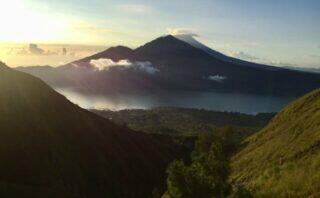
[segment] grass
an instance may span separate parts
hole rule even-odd
[[[320,178],[320,90],[318,89],[308,94],[287,106],[277,115],[272,120],[264,129],[243,141],[242,148],[232,159],[232,180],[242,183],[255,191],[257,197],[268,197],[277,195],[283,197],[318,197],[320,192],[319,188]]]

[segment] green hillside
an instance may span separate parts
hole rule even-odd
[[[29,75],[10,69],[0,62],[0,197],[142,197],[149,195],[155,186],[165,185],[165,170],[169,162],[176,156],[177,150],[171,145],[161,143],[150,136],[114,124],[107,120],[80,108],[70,102],[63,96],[57,93],[41,81]]]
[[[232,180],[243,183],[255,191],[256,196],[267,197],[320,197],[320,88],[308,94],[289,105],[278,114],[272,120],[264,129],[248,138],[243,143],[243,147],[232,159]]]
[[[95,113],[112,121],[121,125],[125,124],[130,128],[148,133],[153,133],[177,136],[192,136],[204,133],[211,133],[219,128],[227,125],[232,126],[237,129],[237,135],[239,140],[259,130],[267,124],[274,115],[274,113],[264,113],[253,115],[231,112],[222,112],[199,109],[180,108],[172,107],[159,107],[146,110],[139,109],[115,111],[99,110],[91,110]]]

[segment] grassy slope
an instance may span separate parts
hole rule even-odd
[[[272,196],[295,197],[305,197],[309,196],[320,197],[320,88],[308,94],[289,105],[273,118],[271,122],[262,130],[258,133],[253,135],[244,141],[243,149],[232,158],[233,179],[257,190],[257,196],[268,197]]]
[[[40,80],[23,73],[12,70],[0,63],[0,192],[0,197],[139,197],[143,197],[150,193],[155,185],[161,185],[165,178],[164,172],[167,165],[175,156],[176,151],[169,145],[164,145],[147,135],[129,130],[125,127],[120,127],[92,113],[75,106]]]

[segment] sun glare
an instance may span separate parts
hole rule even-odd
[[[2,27],[0,37],[0,41],[4,42],[36,42],[43,41],[47,42],[51,40],[59,40],[62,36],[62,32],[67,26],[67,22],[64,22],[60,17],[54,17],[50,16],[43,11],[43,12],[40,11],[34,12],[32,7],[28,5],[28,2],[24,0],[10,0],[3,3],[4,6],[0,13],[0,23]]]

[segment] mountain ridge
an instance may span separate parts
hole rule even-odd
[[[256,189],[259,194],[266,196],[272,196],[274,195],[286,197],[307,197],[320,195],[319,187],[320,174],[320,112],[320,89],[317,89],[293,102],[276,115],[266,127],[259,132],[246,139],[243,143],[243,148],[232,158],[233,178],[234,180],[244,184],[253,189]],[[302,185],[301,181],[305,182]]]
[[[153,137],[129,129],[124,126],[119,126],[99,116],[81,108],[68,101],[65,97],[57,93],[42,81],[28,74],[0,66],[0,109],[1,113],[0,120],[0,179],[0,197],[103,197],[107,196],[116,197],[141,197],[151,193],[154,187],[164,185],[165,171],[167,165],[178,151],[170,144],[163,143]]]
[[[126,92],[130,91],[139,92],[143,92],[153,90],[164,90],[203,91],[208,92],[212,91],[264,95],[289,96],[300,96],[320,86],[320,74],[308,73],[270,66],[261,65],[253,63],[247,64],[238,64],[214,57],[202,49],[196,47],[171,35],[158,38],[147,43],[135,49],[123,47],[116,47],[110,48],[102,52],[57,68],[55,70],[68,77],[76,84],[55,80],[47,81],[48,76],[44,74],[38,74],[39,77],[48,82],[52,87],[60,86],[69,87],[71,86],[80,87],[105,93],[110,93],[115,91]],[[95,65],[91,64],[91,59],[107,68],[100,71],[96,71]],[[128,61],[126,68],[117,63],[121,60]],[[24,71],[32,73],[32,69],[23,68]],[[117,84],[118,88],[111,87],[111,84]],[[99,59],[107,60],[108,66],[106,63]],[[146,69],[153,71],[151,74]]]
[[[177,38],[183,41],[188,43],[193,46],[203,50],[204,51],[215,58],[220,59],[226,62],[233,63],[240,65],[256,67],[261,67],[265,69],[276,70],[280,69],[278,70],[285,69],[280,67],[275,66],[262,64],[258,63],[255,63],[240,59],[228,56],[215,50],[214,50],[195,39],[193,35],[185,34],[180,34],[176,35],[173,35]]]

